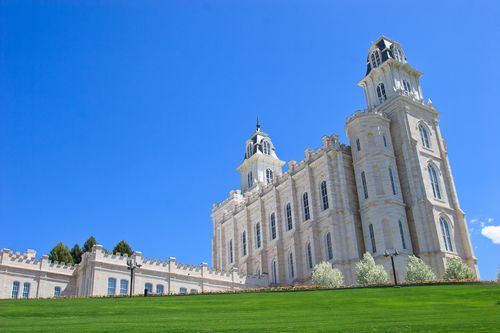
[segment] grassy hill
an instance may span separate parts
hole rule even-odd
[[[500,332],[500,285],[464,285],[318,291],[258,293],[132,298],[26,300],[0,300],[0,332],[213,332]]]

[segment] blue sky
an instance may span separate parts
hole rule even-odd
[[[362,89],[355,84],[364,76],[366,55],[371,42],[383,34],[400,42],[412,66],[423,72],[423,92],[441,112],[441,129],[448,144],[449,156],[461,204],[472,228],[472,240],[483,278],[494,279],[500,265],[500,246],[482,234],[500,233],[499,177],[500,161],[497,135],[499,122],[498,91],[500,48],[499,2],[493,1],[437,1],[401,2],[396,5],[393,1],[169,1],[56,1],[0,1],[0,225],[0,246],[21,251],[31,247],[43,254],[59,241],[82,244],[90,234],[109,249],[123,238],[150,258],[177,257],[179,261],[193,263],[211,260],[211,204],[225,199],[229,190],[240,187],[236,167],[244,156],[244,142],[253,130],[257,114],[264,130],[270,134],[282,160],[302,160],[305,147],[320,147],[322,135],[338,133],[345,144],[344,121],[351,113],[366,106]]]

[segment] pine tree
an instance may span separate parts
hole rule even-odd
[[[56,261],[64,263],[69,263],[67,264],[73,263],[73,259],[69,250],[67,246],[61,242],[60,242],[50,251],[49,255],[49,259],[52,261]]]
[[[134,253],[133,252],[130,246],[125,240],[121,240],[114,248],[113,250],[113,254],[119,253],[124,254],[128,254],[126,255],[130,256]]]
[[[71,250],[70,252],[74,263],[77,264],[81,262],[82,255],[83,253],[79,245],[77,244],[75,244]]]
[[[423,260],[414,256],[409,256],[407,265],[406,282],[409,283],[419,283],[432,281],[436,279],[436,277],[432,270],[429,266],[425,264]]]
[[[94,236],[90,236],[84,244],[82,249],[84,253],[85,252],[90,252],[92,251],[92,247],[97,244],[96,239],[95,240]]]
[[[358,284],[366,286],[367,285],[377,285],[386,284],[389,282],[387,273],[382,265],[376,264],[372,256],[368,252],[364,254],[363,258],[356,266],[357,274],[357,278]]]

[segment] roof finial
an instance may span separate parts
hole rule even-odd
[[[256,130],[259,131],[260,131],[261,125],[260,127],[260,122],[258,116],[257,117],[256,126]]]

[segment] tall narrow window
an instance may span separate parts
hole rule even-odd
[[[55,287],[54,288],[54,297],[60,297],[61,295],[61,287],[57,286]]]
[[[276,239],[277,235],[276,224],[276,219],[274,211],[272,214],[271,212],[270,218],[271,238],[272,240]]]
[[[402,81],[403,83],[403,88],[404,90],[408,95],[411,91],[411,87],[408,81],[407,81],[403,79]]]
[[[120,295],[127,295],[128,293],[128,280],[124,279],[121,279],[120,282]]]
[[[261,247],[261,229],[260,222],[255,224],[255,229],[256,247],[259,248]]]
[[[361,176],[363,189],[364,193],[364,198],[367,199],[368,197],[368,192],[366,180],[365,174],[364,170],[362,173],[361,171]]]
[[[445,219],[444,217],[440,217],[440,221],[441,231],[445,248],[448,251],[453,251],[453,247],[452,245],[450,232],[448,223]]]
[[[320,185],[321,194],[322,198],[322,209],[325,210],[329,208],[328,195],[327,190],[327,186],[326,181],[322,181]]]
[[[428,132],[426,128],[422,125],[419,125],[419,130],[423,147],[428,148],[430,148],[430,142]]]
[[[116,279],[114,278],[108,278],[108,287],[107,294],[110,295],[115,295],[116,291]]]
[[[228,259],[230,264],[232,264],[234,259],[233,256],[233,243],[232,238],[230,241],[229,239],[228,248]]]
[[[377,95],[380,103],[381,103],[387,99],[384,83],[379,83],[377,86]]]
[[[30,283],[26,282],[23,285],[23,289],[22,298],[29,298],[30,287]]]
[[[289,254],[289,269],[290,277],[293,278],[294,278],[295,274],[294,273],[294,261],[293,254],[291,251]]]
[[[14,281],[12,287],[12,289],[11,298],[16,299],[18,298],[20,283],[18,281]]]
[[[145,288],[143,289],[147,290],[148,295],[149,294],[152,294],[153,292],[153,284],[151,283],[145,283]]]
[[[156,287],[156,294],[160,295],[164,294],[164,285],[161,284],[157,284]]]
[[[397,46],[393,45],[392,47],[393,55],[394,59],[400,62],[403,62],[403,58],[401,49]]]
[[[372,249],[372,253],[376,253],[376,246],[375,237],[374,233],[373,226],[372,224],[369,224],[369,231],[371,243]]]
[[[291,230],[293,227],[292,212],[291,208],[291,204],[289,203],[286,204],[285,212],[287,223],[287,231]]]
[[[436,171],[434,167],[430,164],[429,163],[428,168],[429,176],[431,181],[434,198],[441,199],[441,192],[439,183],[439,179]]]
[[[371,59],[372,67],[375,68],[379,66],[381,62],[380,61],[380,55],[378,50],[374,50],[371,55]]]
[[[308,194],[309,193],[305,192],[302,197],[303,201],[303,205],[304,221],[306,221],[310,219],[310,212],[309,205]]]
[[[391,184],[393,195],[396,195],[397,194],[396,189],[396,187],[393,173],[392,168],[389,167],[389,173]]]
[[[312,269],[313,267],[313,261],[312,256],[311,245],[309,241],[306,246],[306,254],[307,262],[309,269]]]
[[[360,140],[358,139],[360,138],[356,139],[356,143],[357,151],[360,151],[361,149]]]
[[[247,158],[250,158],[251,157],[253,152],[252,146],[250,143],[247,147]]]
[[[387,142],[385,134],[383,134],[383,139],[384,147],[387,147]]]
[[[277,275],[277,265],[276,260],[273,260],[272,265],[272,281],[275,285],[276,284],[278,280]]]
[[[241,238],[242,239],[241,244],[242,242],[242,255],[243,257],[247,255],[247,246],[246,231],[243,231]]]
[[[273,171],[270,169],[266,169],[266,180],[267,184],[269,184],[273,182]]]
[[[333,249],[331,236],[330,232],[328,232],[325,237],[326,249],[327,256],[327,260],[329,260],[333,259]]]
[[[251,171],[250,171],[247,176],[248,177],[247,181],[248,179],[248,187],[252,187],[253,185],[253,175]]]
[[[262,145],[263,149],[263,153],[267,155],[269,155],[271,152],[270,143],[267,141],[263,141]]]
[[[400,235],[402,243],[402,245],[403,249],[407,249],[406,244],[404,233],[403,225],[402,224],[401,220],[399,220],[399,227]]]

